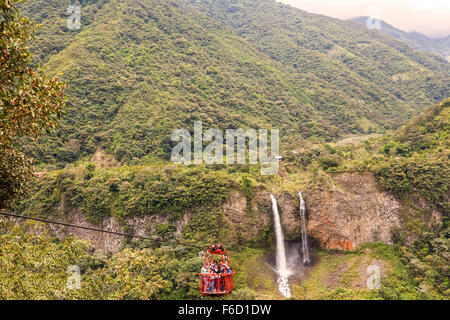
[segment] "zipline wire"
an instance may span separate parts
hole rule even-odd
[[[147,237],[135,235],[133,235],[117,232],[100,229],[83,226],[76,225],[62,222],[54,221],[46,219],[26,216],[19,215],[11,213],[5,212],[0,211],[0,215],[1,215],[18,218],[22,219],[33,220],[41,222],[59,225],[76,228],[82,229],[99,232],[106,233],[128,237],[144,239],[149,240],[154,240],[152,239]]]

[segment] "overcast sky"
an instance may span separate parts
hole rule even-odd
[[[369,16],[376,11],[380,12],[380,18],[392,25],[406,31],[417,31],[432,37],[442,37],[450,35],[450,0],[276,0],[313,13],[318,13],[337,18],[344,19],[360,16]]]

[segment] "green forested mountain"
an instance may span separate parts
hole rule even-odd
[[[370,31],[366,27],[324,16],[312,14],[271,0],[242,0],[238,1],[228,0],[223,1],[213,0],[185,0],[190,4],[230,27],[238,34],[274,59],[281,62],[293,72],[315,76],[332,87],[345,92],[348,98],[363,99],[363,104],[367,104],[370,112],[384,104],[384,110],[377,110],[381,113],[391,111],[394,116],[401,106],[394,106],[389,98],[396,98],[404,102],[413,109],[421,109],[427,106],[422,99],[440,100],[448,96],[449,72],[449,65],[442,59],[415,51],[403,43],[377,32]],[[385,110],[390,101],[392,109]],[[434,74],[430,79],[427,75],[430,71]],[[428,92],[421,90],[428,88]]]
[[[233,128],[244,127],[261,128],[280,127],[282,139],[286,142],[307,138],[333,140],[345,134],[381,131],[397,126],[424,107],[448,96],[450,67],[446,61],[413,50],[400,42],[349,23],[308,13],[270,1],[189,1],[185,0],[155,1],[151,0],[129,1],[82,1],[82,30],[70,30],[66,27],[67,9],[71,1],[29,0],[22,11],[42,25],[33,48],[38,60],[45,65],[51,74],[63,73],[68,84],[66,113],[57,132],[37,144],[30,142],[26,144],[25,151],[44,163],[68,163],[95,152],[99,144],[119,160],[139,162],[145,157],[168,158],[171,148],[170,134],[174,129],[192,127],[194,120],[202,120],[205,127]]]

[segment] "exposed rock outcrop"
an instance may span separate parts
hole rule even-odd
[[[313,237],[324,247],[331,249],[352,250],[364,242],[376,242],[392,243],[391,227],[400,226],[401,221],[400,214],[401,203],[393,196],[387,192],[378,189],[375,179],[371,173],[341,173],[333,176],[333,186],[317,186],[307,194],[308,218],[308,232]]]
[[[299,214],[299,201],[296,194],[292,194],[287,192],[282,192],[277,198],[280,213],[280,217],[283,227],[283,232],[286,239],[296,239],[300,237],[301,233],[301,222]]]
[[[78,238],[88,240],[94,247],[103,251],[106,253],[115,252],[119,250],[123,241],[123,236],[99,232],[77,228],[58,225],[49,224],[49,228],[54,232],[56,236],[61,238],[70,234]],[[85,215],[80,210],[76,210],[69,215],[65,216],[65,219],[58,219],[59,221],[63,221],[67,223],[85,227],[100,229],[117,232],[124,233],[124,227],[113,217],[106,217],[100,225],[93,224],[87,220]]]
[[[248,240],[257,240],[270,222],[271,213],[270,194],[266,191],[258,191],[252,198],[250,205],[248,205],[246,196],[239,191],[233,190],[230,194],[229,199],[224,203],[222,207],[225,221],[229,224],[230,241],[237,243]]]
[[[161,224],[165,224],[169,223],[169,216],[151,215],[134,216],[127,219],[123,222],[118,221],[115,217],[108,217],[104,218],[101,224],[97,225],[91,223],[87,220],[85,215],[79,210],[76,211],[65,216],[64,222],[72,224],[87,227],[123,233],[131,233],[134,235],[139,236],[152,238],[156,241],[161,240],[154,236],[157,226]],[[59,237],[63,237],[71,234],[76,237],[87,240],[96,248],[108,253],[113,253],[119,251],[123,244],[125,238],[124,236],[105,233],[70,227],[55,225],[49,225],[50,229]],[[174,235],[177,240],[182,238],[184,228],[188,222],[189,218],[189,212],[185,212],[180,219],[176,220],[173,224],[176,230]],[[128,231],[126,232],[126,227]]]
[[[252,240],[257,241],[260,239],[264,229],[269,225],[271,216],[270,197],[270,193],[264,190],[257,191],[252,198],[250,205],[247,205],[247,197],[241,192],[236,190],[232,190],[227,201],[226,200],[222,206],[223,217],[226,225],[227,233],[227,239],[230,243],[240,243]],[[172,223],[175,229],[174,236],[176,241],[183,238],[184,229],[189,222],[190,216],[199,208],[192,208],[185,211],[180,218],[173,221],[170,221],[168,216],[154,215],[131,216],[123,221],[119,221],[114,217],[107,217],[98,225],[92,223],[87,220],[85,215],[78,209],[69,213],[61,214],[58,220],[71,224],[87,227],[123,233],[131,233],[135,235],[159,239],[155,236],[157,225]],[[108,253],[113,253],[119,251],[125,239],[123,236],[58,225],[49,225],[49,228],[53,231],[55,235],[61,238],[71,234],[76,237],[87,240],[96,248]],[[62,212],[62,204],[58,211]]]

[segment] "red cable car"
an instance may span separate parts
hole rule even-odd
[[[234,273],[230,266],[228,254],[222,245],[212,245],[205,251],[204,262],[204,268],[208,268],[208,273],[198,273],[201,279],[200,284],[200,292],[203,296],[214,295],[219,296],[228,294],[232,292],[234,288],[233,279],[232,277]],[[224,265],[230,267],[226,269],[226,273],[221,273],[211,272],[210,268],[214,261],[213,258],[215,254],[220,256],[219,262],[220,260]]]

